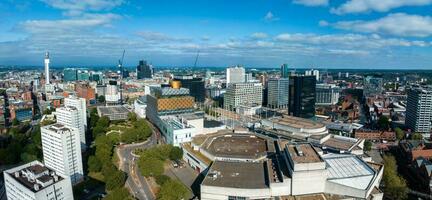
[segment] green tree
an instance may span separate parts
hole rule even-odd
[[[128,115],[128,120],[132,122],[138,121],[137,120],[137,115],[133,112],[129,112]]]
[[[171,179],[171,178],[165,175],[159,175],[155,177],[156,183],[161,186],[165,183]]]
[[[15,117],[12,122],[13,127],[14,126],[18,126],[20,124],[19,120]]]
[[[384,172],[383,176],[384,188],[384,194],[390,199],[407,199],[407,195],[408,189],[405,180],[397,174],[397,166],[395,158],[392,156],[386,155],[385,154],[383,158],[384,162]]]
[[[109,117],[105,116],[103,116],[99,118],[96,125],[97,126],[108,128],[110,124],[110,120]]]
[[[169,157],[171,160],[180,160],[183,156],[183,150],[181,148],[177,147],[173,147],[170,152]]]
[[[99,97],[98,95],[98,99],[97,97],[98,102],[103,103],[105,102],[105,96],[104,95],[100,95]]]
[[[25,152],[20,155],[21,161],[25,162],[26,163],[33,161],[38,159],[36,155]]]
[[[366,151],[370,151],[372,147],[372,142],[370,140],[366,140],[364,143],[364,150]]]
[[[102,200],[133,200],[133,199],[130,194],[128,190],[124,187],[121,187],[117,188],[108,193],[108,195]]]
[[[157,199],[162,200],[179,200],[184,199],[184,200],[188,199],[189,192],[188,190],[183,184],[176,180],[170,180],[165,183],[162,186],[159,193],[158,194]]]
[[[95,127],[99,119],[98,112],[97,114],[97,110],[98,109],[94,108],[90,111],[90,126],[91,128]]]
[[[93,128],[92,133],[93,137],[96,138],[100,135],[104,135],[105,134],[106,128],[101,126],[95,126],[97,127]]]
[[[414,133],[411,135],[411,139],[414,140],[422,140],[423,138],[422,134],[420,133]]]
[[[378,120],[378,125],[381,130],[388,130],[390,123],[389,118],[383,115],[381,115]]]
[[[46,108],[43,112],[44,115],[48,115],[52,114],[53,111],[55,111],[55,108]]]
[[[102,165],[102,164],[99,159],[95,156],[90,156],[88,159],[88,170],[91,172],[97,172],[101,171]]]
[[[164,162],[161,160],[155,157],[145,156],[144,154],[139,158],[138,162],[138,166],[142,175],[147,177],[150,176],[157,176],[163,174],[164,168],[163,169]]]
[[[111,163],[107,164],[102,167],[102,172],[104,176],[104,180],[106,185],[106,189],[109,190],[109,191],[119,187],[123,187],[124,184],[126,179],[125,173],[121,171],[116,169],[116,167]]]
[[[395,127],[395,133],[397,140],[402,140],[404,138],[405,134],[405,133],[401,128],[397,127],[396,129]]]

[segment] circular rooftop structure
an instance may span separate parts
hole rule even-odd
[[[306,136],[327,134],[329,132],[328,131],[325,124],[315,121],[307,119],[292,116],[284,115],[281,117],[276,117],[262,120],[262,124],[273,129],[285,131],[290,132],[294,134],[302,134]]]
[[[212,160],[255,160],[267,157],[267,151],[272,151],[273,147],[273,143],[263,138],[257,136],[253,134],[237,133],[231,133],[224,132],[217,134],[209,135],[200,146],[200,151],[206,156]]]

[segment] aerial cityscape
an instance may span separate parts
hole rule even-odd
[[[193,200],[379,200],[432,199],[432,30],[432,0],[285,0],[253,1],[197,0],[188,1],[76,0],[5,0],[0,3],[0,125],[0,200]]]

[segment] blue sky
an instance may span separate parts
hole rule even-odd
[[[44,52],[50,50],[53,66],[106,66],[115,65],[123,50],[126,49],[125,66],[135,66],[139,59],[145,59],[157,66],[188,66],[193,65],[198,50],[200,54],[198,66],[218,66],[222,67],[239,64],[249,67],[277,67],[284,62],[296,68],[341,68],[432,69],[432,0],[240,0],[193,0],[187,1],[145,0],[1,0],[0,5],[0,65],[42,65]]]

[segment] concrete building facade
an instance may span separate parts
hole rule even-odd
[[[429,133],[431,128],[432,110],[432,88],[428,87],[419,87],[415,86],[415,87],[408,89],[408,97],[407,101],[406,112],[405,125],[414,132]]]
[[[235,110],[237,106],[242,105],[262,105],[262,95],[263,91],[262,84],[260,83],[236,83],[228,85],[226,92],[224,95],[224,107],[229,110]]]
[[[234,66],[236,67],[231,67],[226,69],[226,81],[227,85],[235,83],[241,83],[245,82],[245,68],[238,66]]]
[[[80,138],[80,134],[78,129],[70,127],[64,125],[59,123],[54,124],[41,127],[42,146],[44,163],[48,167],[53,169],[58,173],[66,176],[70,178],[73,185],[75,185],[83,180],[83,169],[81,151]]]
[[[61,200],[74,200],[70,178],[59,174],[58,174],[52,169],[47,167],[38,161],[32,161],[32,162],[4,171],[3,173],[5,181],[6,198],[9,200],[54,200],[52,199]]]

